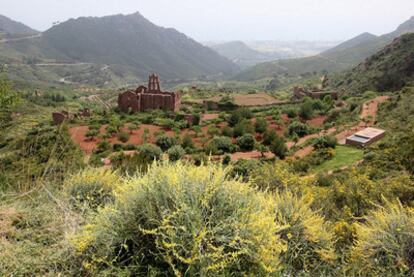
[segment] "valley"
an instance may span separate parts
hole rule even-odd
[[[5,16],[0,16],[0,276],[411,276],[414,271],[413,243],[414,224],[414,17],[400,25],[395,31],[380,36],[365,32],[349,40],[287,41],[268,39],[223,40],[219,43],[201,43],[173,28],[162,27],[163,7],[159,7],[159,17],[149,14],[156,24],[139,13],[80,17],[54,22],[52,27],[40,32]],[[254,11],[269,15],[266,20],[277,20],[276,13],[255,5]],[[196,14],[200,30],[213,14]],[[241,29],[255,15],[249,11],[237,27]],[[283,28],[306,28],[293,20]],[[244,4],[238,3],[227,16],[239,13]],[[177,21],[177,25],[196,16],[188,13]],[[257,37],[267,26],[257,26]],[[171,5],[168,16],[176,16]],[[294,14],[278,8],[289,16]],[[353,19],[349,16],[348,28]],[[233,29],[234,34],[243,30]]]

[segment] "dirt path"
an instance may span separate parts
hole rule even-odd
[[[34,35],[25,37],[16,38],[0,39],[0,43],[3,43],[12,42],[24,40],[37,38],[42,36],[42,34],[38,34]]]
[[[367,127],[369,127],[375,124],[378,111],[379,105],[385,102],[389,99],[389,96],[379,96],[363,104],[362,110],[360,116],[360,121],[359,125],[353,127],[347,130],[341,132],[335,135],[336,138],[339,144],[343,145],[346,141],[346,138],[359,131]],[[334,134],[338,129],[334,127],[335,128],[331,128],[325,132],[322,132],[318,134],[314,134],[306,136],[299,140],[298,145],[305,143],[308,139],[315,138],[320,136]],[[299,150],[295,152],[293,156],[298,158],[302,158],[308,155],[314,151],[314,147],[310,145]],[[288,148],[294,147],[294,142],[288,142],[287,144]]]
[[[367,102],[363,105],[361,113],[360,118],[363,124],[364,124],[364,120],[365,120],[369,119],[370,120],[366,123],[371,126],[375,123],[379,105],[385,102],[389,99],[389,96],[380,96],[368,102]]]

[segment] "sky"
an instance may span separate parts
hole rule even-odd
[[[42,31],[51,27],[54,22],[82,16],[102,16],[122,13],[127,14],[138,12],[157,25],[174,28],[199,41],[259,40],[308,40],[312,41],[321,40],[333,41],[349,39],[364,32],[368,32],[379,35],[393,31],[399,24],[414,16],[414,0],[145,0],[0,0],[0,14],[4,15],[28,25],[33,28]]]

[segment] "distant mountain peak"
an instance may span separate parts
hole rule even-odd
[[[135,12],[127,15],[128,16],[132,16],[145,17],[138,11]]]
[[[365,32],[351,39],[344,42],[339,45],[324,52],[325,54],[328,53],[328,54],[331,53],[339,51],[341,51],[352,48],[356,46],[376,38],[378,37],[368,32]]]
[[[400,25],[399,26],[396,30],[395,32],[399,33],[400,34],[411,32],[414,32],[414,16],[411,17],[411,18]]]
[[[357,37],[377,37],[375,35],[368,32],[365,32],[361,34]]]
[[[39,32],[27,26],[22,23],[15,21],[5,16],[1,15],[0,16],[0,31],[12,36],[28,36],[38,34]]]
[[[165,80],[190,79],[226,75],[230,75],[237,71],[238,67],[229,60],[174,29],[157,26],[143,16],[138,12],[126,15],[122,14],[100,17],[79,18],[62,23],[44,32],[41,41],[56,54],[56,58],[74,61],[100,64],[113,65],[133,75],[143,78],[150,72],[158,72]]]

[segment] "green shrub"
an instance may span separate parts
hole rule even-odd
[[[186,153],[182,146],[178,145],[171,147],[167,152],[168,156],[170,161],[174,162],[180,160]]]
[[[231,127],[235,126],[242,121],[247,119],[251,119],[253,115],[251,111],[249,109],[245,108],[241,108],[236,110],[231,113],[228,119],[229,126],[231,126]]]
[[[220,134],[221,130],[215,126],[210,126],[207,131],[207,134],[211,137],[216,136]]]
[[[173,127],[182,130],[180,129],[184,129],[188,128],[188,121],[184,120],[180,120],[182,121],[176,121],[175,120],[174,125]]]
[[[144,144],[138,148],[139,154],[140,157],[149,162],[154,160],[158,160],[161,156],[162,154],[162,150],[157,145],[151,144]]]
[[[326,122],[334,122],[338,120],[343,112],[343,109],[339,108],[337,108],[332,110],[328,113],[328,117]]]
[[[173,119],[167,118],[156,118],[154,122],[157,125],[162,127],[163,128],[167,129],[171,129],[175,127],[175,121]]]
[[[258,133],[264,133],[267,129],[268,124],[265,118],[261,117],[257,117],[259,118],[256,118],[255,127],[255,131]]]
[[[181,146],[185,149],[193,149],[195,148],[194,143],[190,135],[186,134],[182,139]]]
[[[112,137],[112,136],[118,132],[117,128],[113,126],[108,126],[106,129],[106,133]]]
[[[98,130],[90,129],[92,130],[88,130],[86,134],[85,133],[86,138],[91,139],[89,140],[93,140],[98,136],[99,132]]]
[[[197,126],[200,125],[201,117],[199,113],[194,113],[193,116],[193,120],[192,124],[193,126]]]
[[[123,153],[125,152],[121,152],[111,156],[111,165],[112,169],[116,170],[125,175],[130,175],[130,176],[134,175],[138,173],[144,173],[148,170],[148,166],[153,163],[154,160],[147,157],[138,153],[131,155],[127,155]]]
[[[93,223],[88,225],[79,233],[70,240],[76,250],[81,270],[80,275],[124,275],[210,276],[250,275],[257,276],[276,275],[281,268],[279,257],[285,247],[276,232],[281,228],[274,219],[274,205],[271,198],[236,180],[228,179],[221,166],[206,166],[198,167],[178,163],[171,165],[153,166],[147,175],[136,177],[128,181],[123,193],[118,194],[114,205],[99,211]]]
[[[233,137],[233,130],[232,128],[228,126],[224,126],[221,131],[222,136],[231,137]]]
[[[98,124],[93,124],[89,126],[88,129],[90,130],[94,130],[99,131],[101,126]]]
[[[293,108],[287,108],[283,110],[283,113],[288,114],[286,115],[290,118],[294,118],[297,117],[297,110]]]
[[[233,134],[235,137],[239,137],[245,134],[254,134],[255,132],[254,127],[251,122],[250,120],[243,120],[236,125],[233,130]]]
[[[128,142],[130,138],[130,134],[129,134],[125,132],[121,132],[119,133],[118,134],[118,140],[124,143]]]
[[[299,112],[299,116],[303,118],[304,119],[308,120],[312,118],[313,114],[313,102],[311,99],[307,98],[305,98],[305,99],[301,105],[300,106]]]
[[[192,157],[195,166],[199,166],[204,165],[209,161],[209,157],[203,152],[200,153],[194,154],[193,153]]]
[[[219,155],[225,153],[231,153],[235,151],[235,148],[230,137],[214,137],[208,144],[206,147],[206,153],[215,155]]]
[[[243,152],[244,151],[252,151],[254,148],[256,141],[253,135],[249,134],[245,134],[237,139],[237,144]]]
[[[307,124],[299,122],[300,121],[294,121],[289,125],[288,130],[289,135],[292,136],[295,134],[300,137],[303,137],[309,134],[310,132],[310,128]]]
[[[257,151],[261,153],[262,157],[265,157],[265,152],[266,154],[269,150],[268,147],[260,143],[256,143],[254,147]]]
[[[227,154],[225,155],[224,156],[222,162],[223,165],[228,165],[230,164],[232,159],[231,155]]]
[[[116,151],[121,151],[123,148],[122,144],[115,143],[113,146],[113,150]]]
[[[336,148],[337,142],[337,141],[336,137],[332,136],[323,136],[317,138],[315,143],[314,144],[314,148],[317,149],[332,148]]]
[[[97,149],[94,151],[99,154],[111,149],[111,145],[107,140],[103,140],[105,141],[101,141],[97,146]]]
[[[283,138],[279,137],[276,137],[276,138],[272,143],[269,148],[271,152],[281,159],[283,159],[285,158],[288,151],[288,149],[285,142]]]
[[[132,151],[137,149],[137,147],[135,145],[131,144],[127,144],[123,146],[123,150],[128,151]]]
[[[260,161],[254,160],[245,160],[241,159],[243,160],[239,160],[233,165],[232,170],[229,174],[233,177],[239,176],[237,177],[243,177],[243,180],[248,180],[253,172],[259,167],[261,166],[261,165]]]
[[[267,129],[264,134],[263,137],[263,144],[267,146],[271,145],[273,141],[277,138],[277,134],[275,130],[271,129]]]
[[[161,135],[163,136],[159,136],[156,140],[156,145],[160,147],[162,151],[166,151],[167,150],[173,146],[178,144],[177,139],[173,137],[170,137],[166,135]]]
[[[316,175],[316,181],[318,186],[325,187],[329,187],[333,185],[334,179],[331,175],[324,173],[321,172]]]

